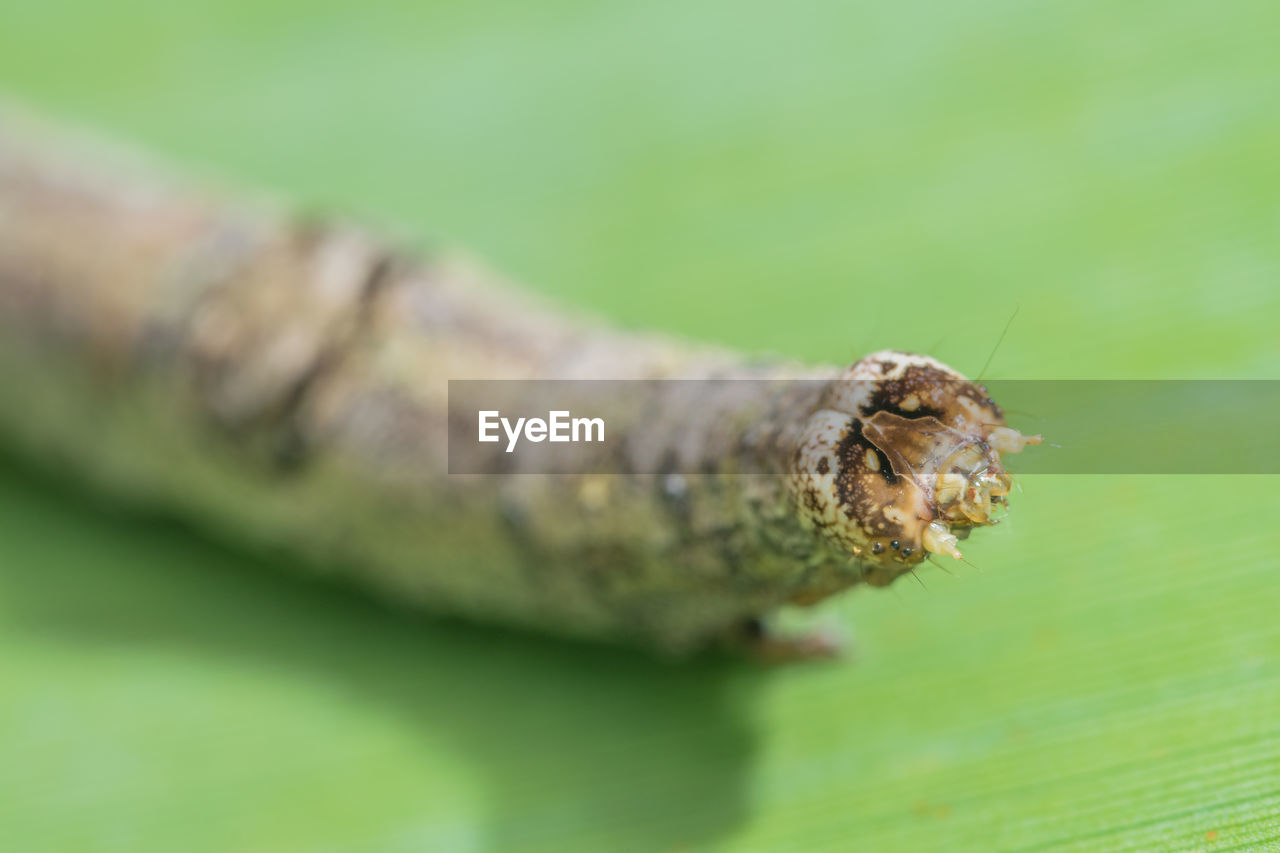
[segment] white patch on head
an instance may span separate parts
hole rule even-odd
[[[870,354],[861,359],[843,372],[840,378],[845,379],[876,381],[888,381],[900,379],[910,367],[928,367],[957,379],[964,379],[962,375],[947,365],[928,356],[891,350],[882,350]]]

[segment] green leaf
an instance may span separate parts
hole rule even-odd
[[[856,653],[838,663],[766,670],[715,660],[674,666],[634,653],[427,620],[297,576],[283,557],[248,555],[161,520],[140,518],[10,461],[0,471],[0,841],[14,850],[627,849],[1259,849],[1280,846],[1280,630],[1276,538],[1280,496],[1274,477],[1025,477],[1008,522],[969,543],[971,566],[845,597],[823,615],[856,631]],[[1014,378],[1278,377],[1280,183],[1275,4],[1147,3],[732,3],[725,0],[538,4],[273,2],[51,2],[0,7],[0,78],[10,93],[249,184],[274,186],[303,202],[403,224],[417,238],[462,243],[532,286],[630,325],[652,325],[745,348],[842,363],[879,346],[927,350],[969,372],[980,368],[1016,305],[1022,306],[989,374]]]

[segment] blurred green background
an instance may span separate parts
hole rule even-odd
[[[517,280],[630,326],[656,326],[750,350],[843,362],[879,346],[926,350],[976,374],[1017,306],[1021,309],[987,374],[1023,378],[1280,378],[1280,5],[1264,2],[729,2],[725,0],[498,3],[0,0],[0,89],[44,111],[110,132],[237,183],[274,188],[305,206],[353,212],[419,240],[465,245]],[[415,619],[186,532],[85,498],[12,459],[0,466],[0,846],[15,850],[948,849],[1278,849],[1280,834],[1280,610],[1274,477],[1027,477],[1009,522],[966,549],[977,567],[845,597],[825,617],[856,626],[856,653],[833,664],[766,670],[715,660],[672,666],[635,653]]]

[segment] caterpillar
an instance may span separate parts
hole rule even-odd
[[[812,604],[857,584],[888,585],[931,555],[959,557],[959,539],[992,523],[1012,484],[1001,457],[1040,440],[1014,431],[983,387],[927,355],[875,351],[845,369],[768,361],[653,335],[625,333],[543,304],[461,257],[399,251],[353,224],[302,220],[259,198],[230,198],[165,173],[144,159],[83,145],[12,113],[0,118],[0,421],[2,440],[36,459],[68,468],[109,495],[183,515],[247,545],[288,551],[302,563],[426,611],[592,639],[632,642],[675,653],[736,644],[770,656],[826,652],[819,639],[777,637],[761,627],[780,606]],[[498,444],[469,447],[466,474],[449,474],[449,379],[656,380],[611,424],[611,467],[530,476],[511,472]],[[721,392],[707,392],[677,379],[716,379]]]

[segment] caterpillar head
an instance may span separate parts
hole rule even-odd
[[[1040,436],[1024,436],[1006,425],[1002,411],[981,386],[932,358],[894,351],[879,351],[856,362],[827,387],[818,408],[807,421],[791,474],[792,491],[802,519],[856,558],[868,583],[884,586],[934,553],[959,558],[958,540],[966,538],[972,528],[997,523],[992,511],[1005,502],[1012,483],[1000,457],[1041,441]]]

